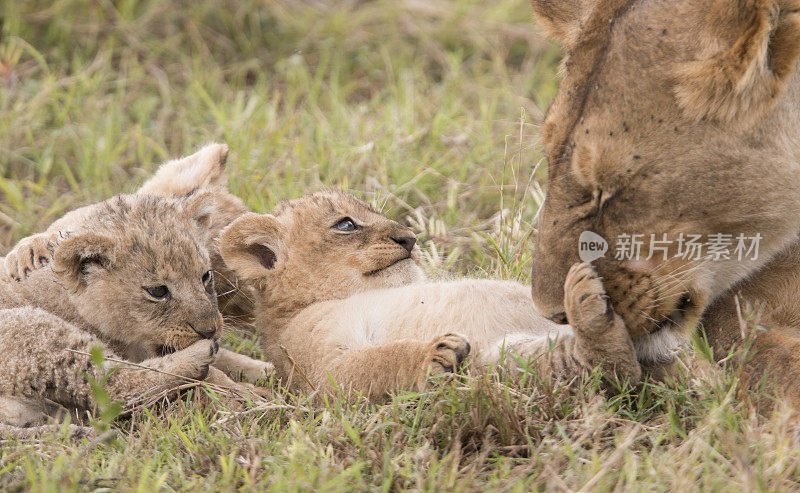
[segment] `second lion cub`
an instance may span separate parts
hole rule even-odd
[[[221,236],[220,251],[224,261],[240,280],[254,287],[256,327],[268,360],[276,365],[276,374],[292,387],[330,390],[330,382],[377,400],[400,388],[422,387],[428,374],[453,370],[468,355],[481,364],[496,364],[504,347],[532,359],[540,372],[557,376],[570,376],[599,365],[621,378],[637,382],[641,373],[633,345],[621,319],[608,309],[602,284],[588,263],[575,268],[567,279],[565,302],[572,326],[558,325],[541,316],[533,307],[528,287],[515,282],[469,279],[444,282],[426,281],[418,264],[418,249],[413,232],[350,195],[337,192],[321,192],[279,204],[271,215],[246,214],[230,225]]]

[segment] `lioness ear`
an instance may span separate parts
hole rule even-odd
[[[204,147],[192,155],[178,159],[169,161],[161,165],[155,175],[151,178],[139,189],[138,193],[169,197],[185,195],[195,189],[212,187],[227,188],[227,176],[225,169],[229,150],[226,144],[213,143]]]
[[[115,243],[112,238],[94,233],[82,233],[68,238],[60,243],[54,252],[53,271],[71,292],[81,292],[86,286],[86,280],[92,269],[97,268],[106,268],[115,261]]]
[[[255,281],[263,278],[283,260],[285,255],[283,240],[285,233],[284,228],[274,216],[249,213],[239,218],[223,231],[220,240],[220,252],[224,262],[241,279],[245,281]]]
[[[578,28],[582,14],[582,0],[531,0],[531,4],[538,23],[546,32],[548,36],[557,41],[565,43],[573,37],[572,31]]]
[[[765,115],[785,89],[788,81],[794,75],[797,61],[800,56],[800,0],[715,0],[707,11],[703,23],[705,31],[703,43],[705,48],[702,58],[678,66],[675,93],[679,104],[687,115],[697,120],[705,118],[727,123],[738,121],[744,124],[751,123]]]

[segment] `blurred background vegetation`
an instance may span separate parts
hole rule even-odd
[[[496,269],[495,259],[523,272],[529,245],[511,245],[525,235],[541,199],[541,190],[531,171],[541,163],[536,126],[557,87],[558,48],[538,37],[530,7],[525,0],[485,2],[475,0],[263,1],[56,0],[52,1],[5,1],[0,8],[0,254],[22,236],[43,228],[70,208],[134,188],[162,161],[191,152],[208,141],[225,141],[232,150],[231,189],[257,211],[267,211],[277,202],[324,186],[350,189],[418,230],[423,240],[438,240],[429,250],[432,266]]]

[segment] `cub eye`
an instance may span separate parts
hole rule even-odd
[[[156,299],[164,299],[168,297],[170,293],[168,288],[162,284],[158,286],[150,287],[143,287],[144,290],[151,296]]]
[[[360,228],[350,217],[345,217],[335,224],[334,224],[333,228],[343,232],[351,232]]]
[[[211,280],[212,276],[212,271],[210,270],[204,273],[201,279],[202,279],[203,284],[206,284]]]

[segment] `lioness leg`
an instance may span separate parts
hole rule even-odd
[[[745,388],[751,388],[759,384],[766,374],[766,383],[776,390],[791,403],[793,407],[800,409],[800,331],[800,327],[787,325],[776,318],[787,315],[787,311],[774,310],[766,306],[757,309],[756,315],[762,315],[765,311],[772,314],[758,320],[759,325],[766,330],[753,331],[754,340],[751,350],[746,356],[744,368]],[[738,307],[733,293],[728,293],[713,303],[703,316],[703,328],[717,360],[727,357],[733,348],[741,348],[743,343],[742,335],[750,329],[744,325],[748,312],[739,308],[747,299],[758,299],[754,297],[742,298]],[[775,286],[775,290],[784,289],[784,285],[775,282],[767,285]],[[752,294],[745,291],[744,296]]]
[[[97,368],[86,355],[101,342],[71,324],[40,309],[25,307],[0,310],[0,353],[0,395],[29,398],[34,400],[45,399],[70,409],[91,409],[96,406],[88,376],[99,380],[104,374],[108,377],[106,386],[111,398],[129,404],[149,395],[170,391],[188,379],[204,379],[210,364],[214,361],[218,347],[215,341],[202,340],[185,349],[164,357],[146,360],[135,366],[121,362],[108,361],[104,368]],[[117,359],[111,351],[103,351],[108,359]]]
[[[329,348],[330,353],[322,357],[317,365],[310,369],[305,369],[306,376],[317,389],[331,391],[335,386],[344,391],[358,393],[372,400],[381,400],[391,392],[403,389],[423,389],[428,375],[454,371],[463,362],[470,350],[469,342],[462,336],[455,334],[447,334],[428,342],[413,340],[398,340],[375,346],[365,346],[349,348]],[[295,371],[292,377],[295,384],[304,378]]]
[[[706,308],[702,318],[702,329],[718,361],[727,358],[732,350],[743,347],[743,336],[753,336],[752,346],[744,361],[743,374],[745,381],[741,388],[758,387],[764,378],[769,390],[775,390],[795,408],[800,409],[800,305],[797,294],[800,290],[800,240],[798,240],[774,258],[763,268],[718,297]],[[755,321],[747,321],[752,315]],[[762,400],[759,404],[769,404]]]
[[[768,331],[758,335],[753,346],[754,352],[745,367],[749,387],[757,386],[764,376],[768,377],[769,384],[784,397],[788,399],[794,408],[800,408],[800,357],[800,335],[797,328],[771,326]]]
[[[800,337],[800,328],[775,325],[767,320],[762,322],[767,330],[756,334],[750,353],[746,355],[744,367],[745,388],[752,388],[760,384],[765,376],[768,378],[764,381],[770,386],[766,390],[774,390],[789,401],[793,407],[800,409]],[[714,355],[718,360],[725,357],[736,343],[741,348],[742,339],[726,341],[717,332],[740,324],[734,315],[722,317],[711,316],[704,319],[704,327],[714,350]],[[731,306],[726,315],[732,314],[737,310],[735,306]],[[721,319],[727,319],[727,325],[716,325]],[[761,404],[770,405],[765,401],[757,401]]]
[[[573,265],[567,276],[565,284],[565,308],[573,333],[562,333],[555,337],[551,335],[534,337],[513,334],[506,338],[505,346],[522,356],[532,358],[532,363],[541,376],[570,378],[582,371],[601,367],[607,377],[625,380],[635,384],[641,377],[641,371],[632,342],[622,319],[610,308],[602,282],[590,264],[582,263]]]

